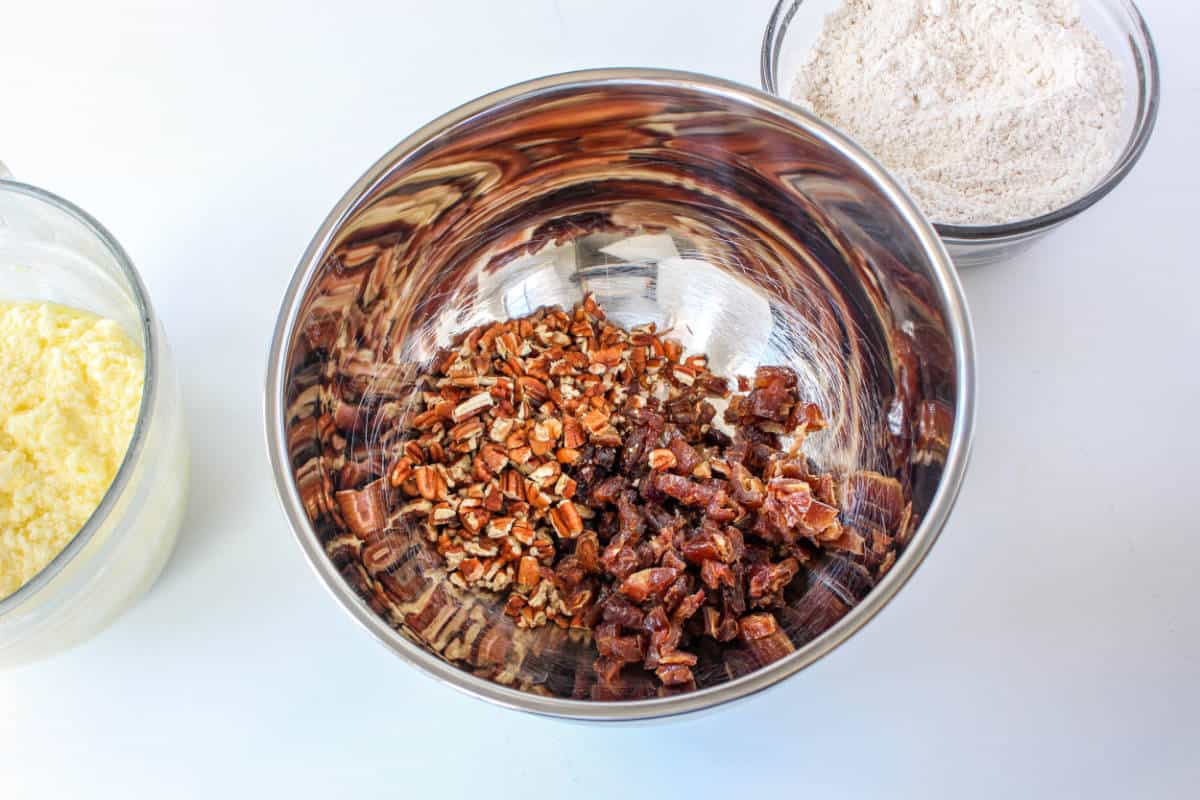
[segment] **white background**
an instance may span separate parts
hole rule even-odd
[[[19,177],[64,195],[91,211],[118,236],[142,271],[178,356],[194,450],[190,509],[176,554],[149,597],[95,640],[54,660],[0,675],[0,798],[313,796],[636,797],[780,796],[835,798],[1195,797],[1200,780],[1200,522],[1200,331],[1196,146],[1200,145],[1200,31],[1193,2],[1143,0],[1166,73],[1162,115],[1146,157],[1115,193],[1020,260],[963,275],[977,331],[980,398],[975,456],[952,521],[915,579],[861,635],[775,690],[703,717],[633,728],[576,726],[519,715],[470,699],[415,672],[359,630],[310,574],[277,505],[262,438],[262,383],[268,342],[281,294],[310,236],[345,189],[384,151],[418,125],[479,94],[532,76],[585,66],[644,65],[690,68],[757,84],[758,49],[771,2],[521,0],[348,2],[60,3],[11,0],[0,7],[0,156]]]

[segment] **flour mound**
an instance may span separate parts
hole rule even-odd
[[[1116,58],[1081,20],[1076,0],[849,0],[826,20],[821,36],[797,74],[791,97],[857,140],[898,177],[930,219],[946,224],[979,225],[1013,222],[1053,211],[1079,198],[1100,181],[1115,161],[1125,92]]]

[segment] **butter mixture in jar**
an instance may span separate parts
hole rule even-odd
[[[0,303],[0,599],[12,594],[53,560],[87,521],[101,501],[121,465],[138,418],[143,388],[144,356],[142,349],[113,321],[74,308],[46,303]]]

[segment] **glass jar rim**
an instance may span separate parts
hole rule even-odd
[[[0,622],[9,614],[35,595],[48,584],[83,550],[110,516],[119,499],[131,482],[131,476],[144,448],[149,426],[149,418],[157,396],[157,356],[158,338],[155,332],[155,319],[146,289],[130,258],[118,241],[101,223],[77,205],[53,193],[36,186],[7,178],[0,178],[0,191],[22,195],[55,208],[82,224],[105,247],[115,260],[131,293],[141,321],[144,350],[143,388],[136,423],[124,456],[115,476],[99,503],[82,527],[50,562],[13,593],[0,599]]]

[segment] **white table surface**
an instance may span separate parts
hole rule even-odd
[[[759,41],[771,2],[504,0],[469,2],[197,2],[174,6],[124,1],[97,3],[11,2],[0,9],[0,156],[18,176],[71,198],[107,223],[138,263],[179,358],[194,452],[190,508],[177,552],[148,598],[97,638],[56,659],[0,675],[0,798],[53,797],[439,796],[456,797],[706,797],[762,788],[819,798],[1196,797],[1200,780],[1200,635],[1196,586],[1200,573],[1200,414],[1197,147],[1200,143],[1200,26],[1192,2],[1143,0],[1165,66],[1165,90],[1160,123],[1144,159],[1116,193],[1018,261],[964,275],[978,341],[979,413],[973,463],[952,521],[918,575],[862,634],[776,690],[702,717],[635,728],[585,727],[514,714],[461,695],[410,669],[356,627],[309,571],[279,509],[263,445],[261,406],[266,348],[284,286],[309,238],[342,192],[385,150],[421,123],[487,90],[541,74],[588,66],[651,65],[696,69],[756,84]]]

